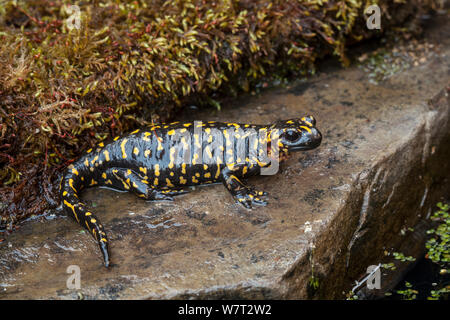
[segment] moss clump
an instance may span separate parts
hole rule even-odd
[[[307,1],[229,0],[209,1],[197,0],[155,1],[133,0],[120,1],[116,0],[80,1],[64,0],[3,0],[0,9],[0,204],[3,223],[42,212],[52,201],[53,183],[58,173],[86,149],[99,142],[152,121],[165,120],[173,116],[178,108],[188,103],[215,102],[209,98],[213,92],[219,96],[242,90],[247,91],[258,83],[292,75],[303,74],[312,71],[316,58],[333,52],[345,62],[344,50],[346,43],[360,40],[375,33],[366,29],[363,11],[367,5],[378,2],[384,13],[396,11],[395,15],[383,15],[383,28],[401,24],[433,5],[435,1],[357,0],[313,0]],[[80,10],[79,25],[72,18],[75,11],[68,12],[69,5],[77,5]]]

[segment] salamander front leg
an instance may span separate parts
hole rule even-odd
[[[232,171],[228,169],[226,169],[221,173],[222,181],[226,187],[230,192],[237,202],[241,204],[248,209],[252,208],[252,205],[260,205],[264,206],[267,205],[267,202],[261,199],[262,196],[267,196],[267,193],[262,191],[257,191],[244,185]]]

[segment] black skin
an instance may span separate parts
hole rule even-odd
[[[99,220],[79,199],[78,194],[85,188],[92,186],[105,186],[123,191],[131,191],[145,200],[173,200],[172,196],[187,192],[185,187],[203,184],[222,182],[237,202],[249,209],[254,205],[266,205],[264,198],[268,193],[254,190],[242,183],[239,179],[260,174],[262,168],[271,166],[271,160],[259,161],[249,151],[262,152],[277,150],[274,141],[278,141],[280,160],[291,151],[300,151],[314,149],[320,145],[322,138],[321,134],[315,126],[316,122],[312,116],[280,121],[270,125],[255,125],[212,122],[196,123],[175,123],[157,125],[134,132],[124,137],[118,138],[106,145],[102,143],[94,150],[90,150],[76,162],[68,167],[60,183],[61,197],[64,210],[92,234],[99,244],[106,268],[111,264],[107,236]],[[255,144],[250,141],[251,132],[268,132]],[[273,132],[278,132],[280,139],[274,140],[276,136]],[[216,149],[211,148],[211,143],[216,143]],[[191,153],[182,153],[190,147]]]

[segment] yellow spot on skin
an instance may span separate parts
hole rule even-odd
[[[175,186],[171,183],[170,179],[166,178],[166,182],[168,187],[173,187]]]
[[[132,184],[134,188],[138,188],[138,186],[134,181]]]
[[[93,160],[91,162],[92,166],[98,159],[98,156],[95,156]]]
[[[146,176],[147,172],[147,168],[145,167],[141,167],[139,168],[140,172],[144,173]]]
[[[290,120],[285,123],[289,124],[291,124],[295,123],[291,120]]]
[[[180,177],[180,184],[186,184],[187,182],[187,180],[183,178],[185,177],[181,176]]]
[[[211,133],[211,129],[210,128],[206,128],[205,131],[208,135],[209,134]]]
[[[69,186],[76,192],[78,191],[74,188],[73,183],[74,182],[73,179],[69,179]]]
[[[182,174],[186,174],[186,164],[184,163],[182,163]]]
[[[176,151],[174,147],[170,148],[170,162],[168,166],[170,170],[171,169],[174,167],[174,157],[175,151]]]
[[[122,180],[121,180],[125,189],[128,190],[129,190],[129,184],[126,182]],[[129,180],[130,179],[126,180],[129,181]]]
[[[115,141],[116,141],[121,137],[118,136],[113,139]]]
[[[123,159],[126,159],[127,157],[127,155],[125,149],[125,144],[126,144],[128,140],[126,139],[124,139],[121,144],[122,156]]]
[[[307,124],[312,127],[314,125],[305,118],[307,117],[302,117],[301,120],[302,121],[306,123]],[[313,119],[312,116],[311,118]]]
[[[217,167],[217,169],[215,177],[215,179],[218,179],[220,174],[220,165],[218,162]]]
[[[170,172],[170,176],[174,176],[174,172]]]
[[[79,174],[79,173],[74,167],[72,170],[72,173],[78,176]]]
[[[209,147],[210,146],[206,146],[205,151],[210,159],[214,158],[213,157],[212,153]]]
[[[200,177],[200,174],[199,173],[195,173],[196,178],[197,177]]]
[[[154,183],[154,186],[156,186],[158,185],[158,178],[155,178],[154,181],[153,185]]]
[[[198,183],[199,181],[195,178],[197,177],[192,177],[192,182],[194,183]]]
[[[144,157],[149,157],[151,153],[151,151],[149,150],[145,150],[144,155],[146,156]]]
[[[87,150],[87,154],[88,153],[92,152],[92,148],[91,148]]]
[[[300,128],[304,129],[309,133],[311,133],[311,129],[305,126],[300,126]]]
[[[206,178],[210,178],[211,176],[212,175],[208,172],[209,173],[205,173],[204,176]]]
[[[200,157],[199,156],[196,152],[193,156],[192,164],[195,165],[196,164],[196,160]]]
[[[102,142],[97,145],[100,147],[104,147],[104,143]]]
[[[133,152],[137,157],[139,154],[139,149],[136,147],[134,147]]]
[[[76,213],[75,208],[72,204],[65,200],[63,202],[67,207],[71,208],[77,221],[79,222],[79,220]]]
[[[108,178],[107,177],[106,173],[102,173],[102,178],[104,179]]]
[[[208,169],[208,165],[206,164],[204,164],[203,167],[204,170],[207,170]]]
[[[156,177],[157,176],[161,175],[160,174],[159,164],[155,164],[154,167]]]
[[[160,151],[164,149],[162,145],[160,140],[158,138],[158,145],[157,150]]]
[[[84,165],[87,167],[89,167],[89,162],[87,158],[86,158],[84,162]]]
[[[199,135],[198,134],[194,134],[194,136],[195,146],[196,144],[198,148],[202,148],[201,147],[199,139]]]
[[[89,216],[93,214],[91,212],[87,212],[86,211],[85,216]]]
[[[144,135],[143,140],[148,141],[149,141],[151,140],[147,137],[151,136],[151,132],[144,132]]]
[[[95,185],[97,182],[93,179],[92,178],[90,185]]]
[[[248,168],[246,165],[244,168],[243,166],[243,170],[242,173],[245,174],[247,173]]]
[[[112,184],[112,181],[110,180],[108,180],[104,183],[108,184]]]
[[[65,191],[63,192],[63,196],[65,196],[69,193],[66,191]]]
[[[109,153],[106,149],[105,151],[103,151],[105,157],[105,161],[110,161]]]
[[[192,125],[191,123],[187,123],[183,125],[186,127],[188,127]]]
[[[131,175],[132,172],[129,168],[126,173],[127,175]]]
[[[146,184],[150,183],[146,180],[141,180],[142,183]]]
[[[139,132],[139,129],[136,130],[131,133],[131,134],[135,134]]]
[[[173,129],[169,131],[168,130],[168,135],[174,135],[175,134],[175,130]]]
[[[91,219],[90,222],[92,223],[96,223],[96,220],[95,219]]]

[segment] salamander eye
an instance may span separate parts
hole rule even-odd
[[[286,140],[290,142],[294,142],[300,138],[300,134],[295,130],[289,130],[285,132],[284,136]]]

